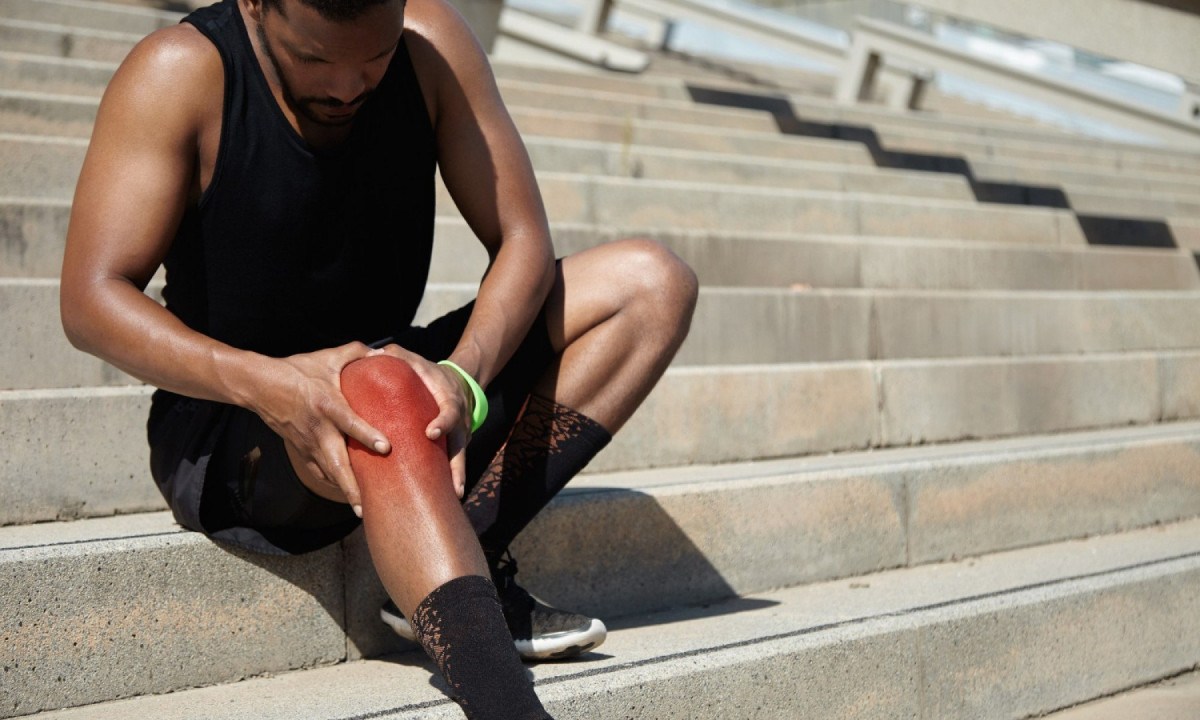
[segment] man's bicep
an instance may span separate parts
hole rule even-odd
[[[133,52],[117,72],[102,101],[75,194],[63,270],[63,284],[93,280],[99,277],[122,277],[140,285],[149,280],[163,256],[190,196],[196,173],[197,119],[190,102],[180,92],[183,83],[174,78],[184,50],[169,42],[156,44],[153,38]]]
[[[424,50],[438,54],[439,64],[435,126],[440,172],[449,192],[472,229],[489,248],[511,232],[545,227],[545,213],[526,149],[502,100],[486,57],[464,27],[449,28],[444,23],[433,37],[417,40],[430,43]]]

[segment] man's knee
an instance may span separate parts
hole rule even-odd
[[[341,372],[341,390],[352,410],[373,427],[385,435],[392,447],[391,454],[415,452],[425,452],[425,445],[435,444],[427,438],[425,430],[439,413],[438,405],[421,379],[408,363],[398,358],[386,355],[376,355],[356,360],[346,365]]]
[[[672,251],[660,242],[643,238],[632,238],[619,241],[623,254],[622,268],[636,285],[640,295],[653,299],[657,306],[683,321],[689,321],[697,300],[699,284],[695,271]]]

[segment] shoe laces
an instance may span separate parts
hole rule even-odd
[[[512,611],[523,611],[527,613],[533,610],[535,602],[532,596],[515,582],[515,576],[518,570],[517,563],[509,551],[505,550],[494,562],[489,562],[491,575],[499,596],[507,614]]]

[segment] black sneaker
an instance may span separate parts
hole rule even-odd
[[[509,555],[492,568],[492,577],[502,604],[504,615],[519,655],[526,660],[562,659],[577,656],[602,644],[606,638],[607,631],[603,621],[551,607],[539,601],[515,583],[516,563]],[[416,643],[415,634],[409,622],[389,598],[380,610],[381,619],[401,637]]]
[[[517,571],[516,561],[507,553],[490,570],[502,604],[505,617],[517,649],[522,658],[529,660],[563,659],[576,656],[597,647],[606,640],[607,629],[601,620],[554,608],[538,600],[517,584],[513,578]]]

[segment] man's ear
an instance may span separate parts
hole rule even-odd
[[[261,22],[266,10],[263,0],[239,0],[240,4],[250,19],[257,23]]]

